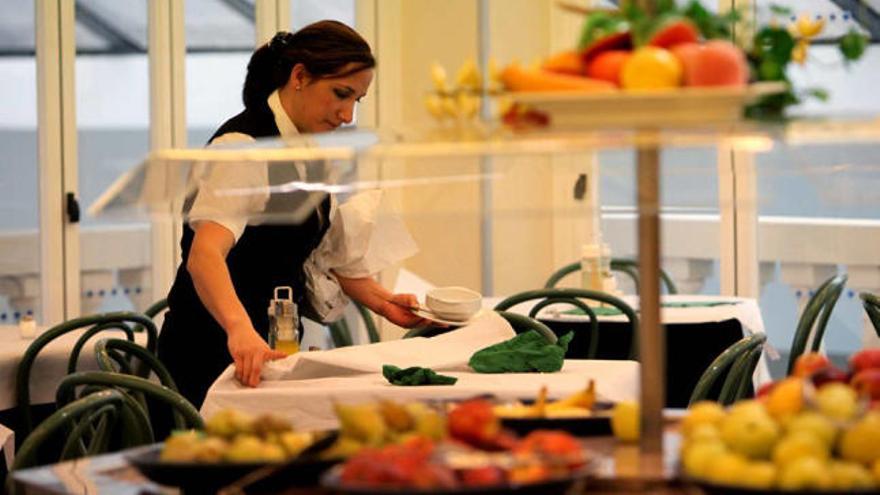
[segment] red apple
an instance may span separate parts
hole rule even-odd
[[[831,366],[830,360],[825,356],[819,353],[813,352],[809,352],[799,356],[795,362],[794,367],[792,372],[792,376],[801,377],[809,377],[823,369]]]
[[[873,400],[880,399],[880,369],[865,369],[855,374],[850,381],[850,385],[857,391],[860,396],[866,396]]]
[[[850,358],[850,367],[853,374],[856,374],[863,370],[876,368],[880,368],[880,349],[865,349],[854,354]]]
[[[464,486],[484,486],[499,485],[505,483],[505,475],[503,470],[495,466],[485,466],[481,467],[465,469],[459,472],[461,481]]]
[[[845,372],[831,365],[828,366],[817,371],[810,376],[814,386],[818,388],[827,383],[834,382],[848,383],[850,379],[849,375]]]
[[[461,403],[448,414],[448,428],[451,437],[472,445],[479,446],[492,443],[501,430],[499,420],[495,415],[491,404],[487,401],[480,399],[473,399]]]
[[[722,40],[713,40],[704,44],[686,43],[677,46],[672,49],[673,53],[682,63],[684,70],[684,85],[689,86],[742,86],[748,82],[749,74],[748,66],[745,56],[741,50],[730,42]]]
[[[771,381],[765,383],[760,386],[756,392],[756,398],[762,398],[767,396],[773,389],[777,385],[778,381]]]

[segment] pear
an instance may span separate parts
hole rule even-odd
[[[218,412],[209,419],[206,423],[205,429],[208,434],[227,438],[231,438],[241,433],[249,433],[253,432],[254,424],[254,418],[248,414],[235,410],[229,409],[225,409]]]
[[[405,407],[395,402],[384,400],[379,402],[379,410],[387,426],[392,430],[398,432],[403,432],[413,429],[414,425],[414,421],[412,417]]]
[[[326,460],[346,459],[352,456],[362,449],[366,445],[353,438],[344,436],[340,436],[330,447],[320,453],[319,458]]]
[[[369,404],[349,405],[336,403],[334,408],[340,423],[340,432],[342,436],[349,437],[369,445],[378,446],[383,444],[388,428],[376,404]]]
[[[404,406],[414,421],[414,431],[420,435],[436,440],[441,440],[447,437],[447,429],[446,418],[437,411],[422,403],[413,402],[415,403],[409,403]]]

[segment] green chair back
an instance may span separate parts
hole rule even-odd
[[[109,388],[118,390],[126,394],[126,407],[136,412],[133,422],[138,422],[140,416],[150,418],[139,398],[140,394],[169,406],[173,412],[174,428],[179,429],[204,429],[204,422],[196,408],[185,398],[177,392],[168,387],[137,376],[105,371],[74,372],[62,380],[56,392],[56,403],[60,406],[74,401],[77,397],[77,387],[83,387],[83,393],[100,388]],[[152,427],[144,424],[151,442],[153,433]]]
[[[154,354],[138,344],[127,340],[107,338],[99,340],[95,345],[95,354],[99,369],[103,371],[124,373],[139,376],[134,373],[133,366],[133,358],[145,364],[152,373],[156,375],[161,384],[177,392],[178,388],[172,377],[165,367]]]
[[[33,419],[30,406],[30,375],[35,360],[40,351],[55,339],[70,332],[89,327],[74,345],[68,363],[68,373],[75,371],[80,352],[88,340],[96,334],[105,330],[116,330],[124,332],[129,340],[134,341],[134,331],[128,324],[132,324],[145,330],[147,334],[147,347],[151,352],[155,352],[157,341],[157,330],[152,320],[142,314],[130,312],[113,312],[72,319],[57,325],[40,334],[29,346],[22,357],[17,369],[16,378],[16,393],[17,407],[21,420],[22,434],[26,436],[33,428]]]
[[[328,328],[335,347],[344,347],[353,345],[352,335],[349,326],[344,317],[338,320],[329,324]],[[380,338],[376,324],[371,312],[364,306],[356,301],[352,301],[360,316],[366,328],[370,343],[380,342]]]
[[[154,320],[156,316],[161,313],[168,309],[168,303],[166,297],[157,301],[148,307],[143,313],[145,315]]]
[[[880,297],[870,293],[864,292],[859,295],[863,303],[863,306],[875,330],[876,334],[880,337]]]
[[[750,381],[762,352],[766,338],[766,334],[754,334],[745,337],[730,346],[714,359],[700,377],[690,397],[689,404],[704,400],[710,400],[710,392],[722,374],[727,373],[720,392],[717,401],[723,404],[730,404],[745,396]]]
[[[822,283],[807,303],[798,321],[790,351],[787,373],[790,375],[794,368],[794,364],[798,357],[807,351],[807,344],[810,343],[810,351],[817,352],[820,348],[826,327],[832,312],[843,290],[848,277],[844,273],[832,277]]]
[[[66,404],[38,425],[25,439],[15,456],[12,471],[35,466],[47,461],[43,447],[50,444],[50,440],[60,435],[63,430],[67,433],[59,455],[55,456],[48,462],[68,460],[88,455],[94,455],[106,452],[110,449],[111,436],[119,421],[120,411],[124,404],[123,394],[114,390],[103,390]]]
[[[582,300],[590,300],[608,304],[618,309],[626,316],[633,329],[632,342],[629,355],[630,359],[637,359],[638,353],[638,318],[635,311],[625,301],[606,293],[593,290],[565,288],[567,289],[546,288],[519,293],[504,299],[495,306],[495,311],[505,311],[518,304],[532,300],[541,300],[531,310],[528,316],[534,319],[541,309],[554,304],[567,304],[583,310],[590,318],[590,324],[587,354],[587,358],[594,358],[597,354],[599,334],[598,328],[599,324],[598,319],[593,309]]]
[[[639,289],[639,284],[638,263],[634,260],[622,258],[612,258],[610,265],[611,270],[627,274],[633,282],[637,293]],[[545,283],[545,288],[553,288],[566,276],[570,274],[581,270],[581,264],[579,261],[564,266],[552,274]],[[672,279],[665,271],[661,269],[660,276],[668,294],[678,294],[677,288]]]

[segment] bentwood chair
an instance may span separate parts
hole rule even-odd
[[[880,297],[871,293],[863,292],[859,295],[862,301],[863,306],[867,314],[878,337],[880,337]]]
[[[72,319],[57,325],[40,334],[29,346],[22,357],[17,369],[16,382],[16,397],[23,435],[27,435],[33,428],[33,417],[30,405],[30,375],[35,361],[41,350],[54,340],[66,334],[84,328],[88,328],[78,339],[72,348],[68,362],[68,373],[75,372],[81,350],[94,335],[106,330],[122,331],[127,339],[133,342],[135,333],[139,328],[146,332],[147,337],[146,348],[151,352],[155,352],[157,341],[157,330],[152,320],[142,314],[130,312],[113,312]]]
[[[610,305],[620,311],[628,320],[632,327],[632,342],[629,354],[630,359],[637,359],[638,353],[638,318],[635,311],[624,301],[607,293],[583,289],[564,289],[547,288],[519,293],[504,299],[495,306],[495,311],[505,311],[518,304],[532,300],[540,300],[530,311],[528,316],[535,319],[540,310],[552,305],[561,304],[573,306],[589,317],[590,321],[587,355],[588,359],[595,358],[598,349],[599,331],[599,323],[595,308],[588,305],[584,300],[589,300]]]
[[[344,316],[338,320],[329,324],[328,328],[335,347],[342,347],[351,346],[353,342],[351,330]],[[380,338],[376,324],[372,314],[366,307],[355,301],[352,302],[365,326],[370,343],[379,342]]]
[[[794,363],[800,355],[807,351],[808,343],[810,347],[810,351],[815,352],[819,351],[830,316],[843,290],[848,277],[844,273],[832,277],[821,284],[807,303],[798,321],[790,351],[787,374],[791,374],[794,368]]]
[[[637,293],[639,289],[639,284],[638,263],[634,260],[622,258],[613,258],[610,263],[610,270],[625,273],[632,280]],[[579,261],[564,266],[552,274],[545,283],[544,288],[555,288],[558,283],[566,276],[570,274],[581,270],[581,262]],[[660,276],[668,294],[677,294],[677,288],[672,279],[665,271],[661,269]]]
[[[749,384],[763,351],[763,345],[766,340],[766,335],[762,333],[747,336],[736,342],[730,346],[714,359],[700,377],[690,397],[689,404],[704,400],[712,400],[711,395],[713,388],[721,377],[726,376],[716,400],[725,406],[745,397],[747,393]]]
[[[142,401],[142,395],[149,399],[167,406],[172,412],[174,429],[204,429],[204,422],[197,409],[185,398],[171,388],[137,376],[105,371],[75,372],[62,380],[56,392],[56,403],[60,406],[74,401],[79,397],[87,396],[97,390],[114,389],[124,393],[125,411],[125,420],[144,432],[143,436],[139,439],[139,443],[149,443],[159,439],[155,438],[149,412]]]
[[[127,425],[121,421],[126,410],[123,392],[112,390],[101,390],[64,405],[39,424],[25,439],[17,451],[6,481],[6,492],[12,494],[16,493],[16,487],[13,480],[13,474],[16,470],[110,452],[138,445],[137,441],[144,436],[138,428],[138,422]],[[141,418],[140,424],[144,424],[145,418]],[[129,409],[130,414],[137,414]]]

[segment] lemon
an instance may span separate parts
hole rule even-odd
[[[752,412],[744,414],[731,414],[722,421],[721,428],[721,437],[729,448],[733,451],[754,459],[765,459],[769,457],[774,445],[780,436],[780,429],[776,422],[765,413],[761,412]]]
[[[880,413],[871,411],[842,433],[839,443],[841,458],[865,464],[871,464],[880,458]]]
[[[776,482],[777,474],[777,469],[775,465],[768,461],[754,461],[748,463],[743,472],[743,476],[738,482],[738,486],[756,489],[760,489],[764,490],[772,488]]]
[[[707,424],[700,424],[693,428],[689,436],[685,437],[684,442],[685,445],[689,445],[707,442],[717,442],[721,441],[721,436],[719,428],[713,424]]]
[[[763,404],[757,400],[752,399],[735,402],[730,408],[727,414],[731,416],[750,415],[757,415],[766,416],[767,412]]]
[[[858,399],[856,391],[848,385],[838,382],[833,382],[824,385],[818,389],[815,398],[816,403],[819,410],[822,414],[832,419],[843,421],[849,420],[855,416],[858,410]]]
[[[621,85],[627,89],[658,89],[678,87],[681,83],[684,69],[679,61],[670,51],[656,47],[646,46],[636,50],[633,54],[623,65],[621,76]]]
[[[848,490],[870,488],[874,486],[875,482],[870,472],[862,465],[857,463],[837,461],[831,463],[829,467],[829,472],[832,479],[832,485],[835,490]]]
[[[780,470],[777,482],[779,488],[786,490],[826,490],[832,487],[833,481],[828,468],[827,462],[813,457],[801,457],[788,464]]]
[[[773,450],[772,458],[775,464],[781,468],[791,463],[796,460],[806,457],[815,458],[823,461],[828,459],[829,455],[829,446],[820,439],[809,433],[803,432],[798,432],[787,435],[778,442]]]
[[[687,446],[682,452],[681,458],[685,472],[690,476],[697,478],[706,478],[709,466],[713,463],[715,459],[728,452],[728,451],[722,442],[706,442]]]
[[[825,416],[815,411],[804,411],[793,417],[787,424],[785,429],[787,433],[794,433],[799,432],[812,435],[819,439],[826,445],[830,447],[834,444],[837,434],[837,428],[831,420]]]
[[[738,454],[732,453],[724,453],[712,459],[708,464],[706,472],[706,479],[714,483],[724,485],[737,485],[743,478],[748,465],[746,458]]]
[[[681,429],[682,433],[685,437],[689,437],[694,429],[701,425],[713,425],[717,427],[725,416],[724,410],[718,403],[710,401],[701,401],[694,404],[688,408],[688,413],[681,423]]]
[[[634,402],[618,402],[613,408],[611,416],[611,423],[613,434],[618,440],[627,441],[635,441],[639,439],[640,435],[640,412],[638,403]]]

